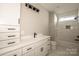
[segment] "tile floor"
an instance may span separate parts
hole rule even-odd
[[[72,50],[72,52],[66,50],[60,49],[54,49],[56,50],[51,50],[48,55],[49,56],[77,56],[77,54],[75,52],[74,54]]]

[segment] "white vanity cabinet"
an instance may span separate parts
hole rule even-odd
[[[37,46],[37,48],[35,50],[35,55],[38,56],[44,56],[48,54],[50,49],[50,40],[48,38],[44,40],[42,40],[43,42],[40,41],[41,45]]]
[[[2,3],[1,5],[0,3],[0,49],[2,49],[6,47],[6,48],[10,46],[12,46],[19,43],[20,41],[20,23],[19,25],[20,17],[20,4],[18,3],[9,3],[11,4],[6,3]]]
[[[9,40],[4,40],[5,42],[2,43],[0,45],[2,45],[1,47],[6,47],[7,45],[12,47],[3,48],[0,50],[0,54],[1,56],[46,56],[49,53],[49,50],[50,50],[50,37],[46,37],[46,38],[40,38],[40,39],[38,39],[37,40],[35,39],[36,40],[31,42],[30,41],[28,42],[26,41],[26,42],[20,42],[20,43],[18,42],[19,40],[18,39],[13,39],[9,41]],[[14,45],[16,41],[18,43],[20,44]],[[13,47],[12,45],[14,45]],[[6,41],[8,41],[6,42]],[[8,42],[8,43],[7,42]],[[5,44],[4,44],[5,43]],[[2,45],[3,44],[3,45]]]
[[[25,56],[34,56],[35,55],[34,52],[35,47],[35,43],[30,45],[29,45],[22,48],[23,50],[23,51],[22,55]]]
[[[21,26],[17,25],[16,26],[14,25],[7,25],[3,26],[5,25],[0,25],[1,30],[0,28],[1,32],[0,30],[0,49],[7,47],[12,46],[19,43],[20,41],[20,28],[19,27]],[[18,29],[18,30],[15,29],[19,28]],[[9,31],[8,29],[9,27]]]
[[[23,48],[23,56],[44,56],[48,54],[49,53],[50,45],[50,38],[45,38],[47,39],[43,39],[33,44],[27,46]]]
[[[13,25],[18,25],[18,22],[20,18],[20,3],[1,3],[0,6],[0,24],[4,24]]]

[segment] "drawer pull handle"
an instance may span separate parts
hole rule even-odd
[[[11,36],[7,36],[10,37],[15,37],[15,35],[9,35]]]
[[[8,30],[15,30],[15,28],[8,28]]]
[[[17,56],[17,54],[16,54],[12,56]]]
[[[41,51],[42,53],[44,49],[44,48],[42,46]]]
[[[49,43],[48,45],[50,45]]]
[[[75,39],[75,41],[79,41],[79,39]]]
[[[16,42],[10,42],[7,44],[14,44]]]
[[[26,49],[29,50],[33,48],[31,48]]]
[[[76,37],[79,38],[79,36]]]

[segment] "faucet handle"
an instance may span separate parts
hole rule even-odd
[[[35,31],[34,34],[34,39],[36,37],[37,33]]]
[[[37,35],[36,31],[35,33],[34,31],[34,35]]]

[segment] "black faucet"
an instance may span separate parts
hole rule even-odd
[[[34,34],[34,38],[36,38],[37,33],[35,31]]]

